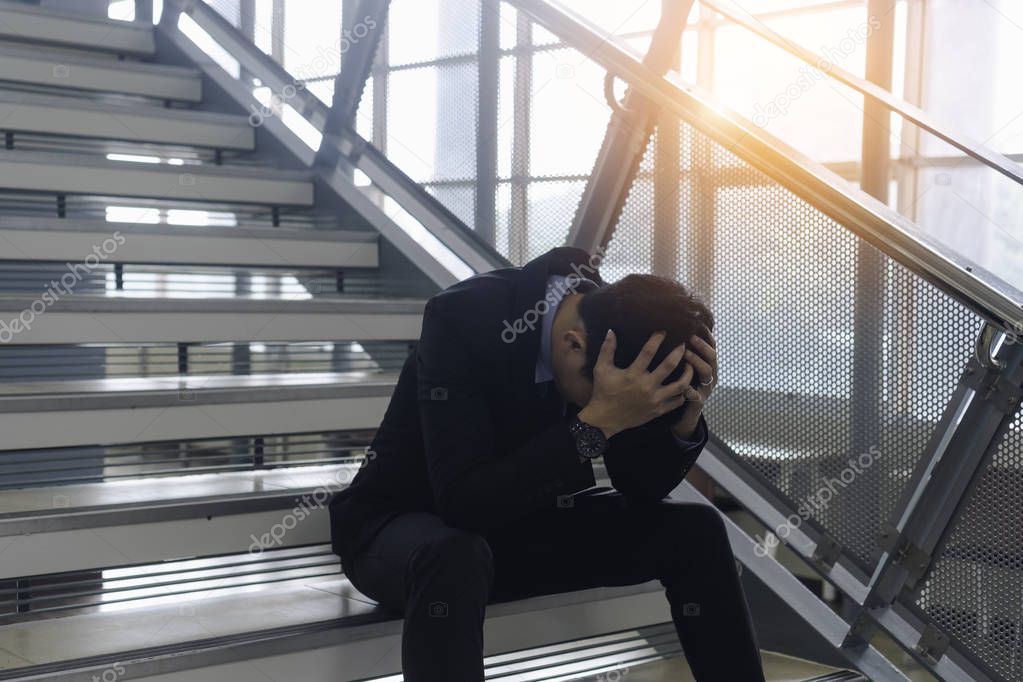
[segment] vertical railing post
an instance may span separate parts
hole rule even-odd
[[[476,149],[476,183],[475,187],[474,228],[479,236],[493,246],[496,241],[497,177],[498,172],[497,143],[499,123],[498,119],[500,67],[500,0],[484,0],[480,3],[477,88],[478,98]]]

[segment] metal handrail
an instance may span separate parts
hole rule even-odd
[[[872,98],[917,126],[1019,184],[1023,184],[1023,167],[1004,155],[988,148],[983,144],[936,121],[934,117],[915,106],[895,96],[889,91],[834,64],[822,69],[822,64],[826,58],[787,39],[775,32],[730,0],[699,0],[702,4],[733,22],[864,95]]]
[[[917,225],[875,198],[850,185],[833,172],[714,100],[712,96],[695,86],[681,83],[676,76],[660,77],[643,65],[641,57],[630,47],[584,18],[549,0],[506,0],[565,42],[641,92],[657,104],[710,137],[846,228],[992,322],[1006,328],[1019,328],[1023,323],[1023,292],[927,235]]]

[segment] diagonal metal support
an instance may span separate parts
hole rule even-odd
[[[567,242],[594,254],[610,241],[614,227],[620,215],[652,134],[660,110],[651,100],[630,87],[620,104],[615,100],[613,75],[609,73],[605,81],[605,95],[612,110],[605,136],[576,213]],[[695,0],[662,0],[662,13],[643,63],[656,74],[663,75],[670,70],[677,55],[686,21]]]
[[[920,462],[880,540],[883,552],[870,582],[865,606],[889,605],[905,590],[913,590],[928,573],[940,541],[946,534],[959,508],[967,498],[1010,424],[1023,392],[1023,345],[1005,343],[996,354],[990,345],[997,338],[986,323],[980,335],[977,352],[964,371],[952,399],[928,446],[928,454]]]
[[[816,531],[807,523],[796,525],[789,520],[797,511],[790,508],[738,462],[737,455],[713,435],[699,459],[700,467],[726,492],[769,529],[787,528],[786,546],[844,594],[856,606],[863,606],[868,592],[868,582],[853,563],[842,557],[829,566],[816,559],[828,537]],[[961,682],[993,682],[992,678],[975,666],[965,654],[950,644],[936,663],[919,649],[929,624],[897,602],[889,606],[857,609],[847,626],[841,632],[835,648],[843,652],[861,652],[878,628],[884,630],[904,649],[943,680]],[[769,588],[784,599],[790,599],[787,582],[799,580],[784,568],[785,576],[768,570],[761,578]],[[753,554],[757,561],[772,560],[758,539],[753,539]],[[817,608],[810,603],[794,602],[809,615]],[[825,622],[808,619],[811,625],[824,635]],[[733,548],[740,559],[739,546],[733,541]]]
[[[390,0],[362,0],[357,3],[344,3],[340,45],[342,61],[340,71],[336,77],[332,104],[323,127],[324,141],[317,152],[314,165],[332,169],[339,161],[338,144],[341,131],[354,128],[359,105],[387,24]],[[358,7],[352,12],[350,7]]]

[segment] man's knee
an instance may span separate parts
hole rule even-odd
[[[664,501],[658,504],[658,512],[661,517],[661,526],[669,537],[680,539],[684,538],[701,545],[705,548],[709,546],[719,546],[730,550],[726,524],[722,515],[716,508],[708,504],[683,503],[668,501]],[[685,547],[678,547],[684,552]]]
[[[450,529],[449,531],[426,540],[413,552],[410,562],[410,569],[415,577],[420,578],[442,579],[446,581],[456,581],[463,584],[468,588],[473,585],[485,585],[488,590],[493,580],[493,557],[491,549],[485,539],[477,534],[457,529]]]

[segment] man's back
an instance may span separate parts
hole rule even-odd
[[[554,249],[521,268],[507,268],[477,276],[442,291],[429,300],[424,315],[424,337],[406,359],[387,410],[371,447],[372,454],[349,488],[337,494],[331,504],[333,548],[343,559],[357,552],[391,518],[406,511],[440,512],[435,497],[439,478],[449,485],[474,463],[469,459],[503,458],[559,419],[561,406],[554,393],[539,394],[532,375],[540,336],[535,307],[543,300],[546,281],[551,274],[581,273],[600,283],[599,275],[588,265],[589,256],[582,250],[564,247]],[[475,423],[463,423],[460,428],[485,438],[491,452],[451,452],[452,466],[435,462],[432,485],[425,449],[422,403],[428,416],[432,402],[447,402],[444,408],[464,400],[476,411],[465,410],[467,420],[476,413]],[[458,381],[441,374],[454,363],[461,365],[468,380]],[[593,482],[582,477],[584,485]]]

